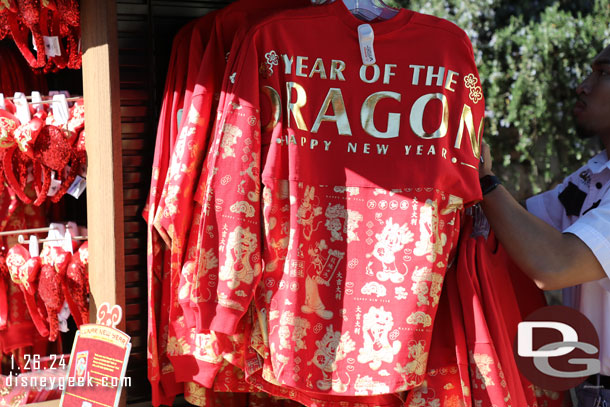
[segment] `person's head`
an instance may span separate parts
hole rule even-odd
[[[578,100],[574,107],[574,113],[577,124],[579,128],[579,134],[583,137],[600,136],[610,141],[610,46],[608,46],[592,61],[592,71],[576,89]]]

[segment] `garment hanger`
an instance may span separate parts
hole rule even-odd
[[[381,0],[342,0],[345,5],[353,15],[365,21],[382,20],[388,20],[395,16],[399,11],[398,9],[388,6]]]

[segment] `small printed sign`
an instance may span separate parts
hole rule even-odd
[[[66,384],[60,402],[61,407],[117,407],[120,398],[122,387],[125,382],[125,373],[128,359],[131,348],[130,336],[115,328],[121,318],[121,309],[116,305],[112,308],[105,302],[98,311],[98,323],[82,325],[76,335],[72,349]]]

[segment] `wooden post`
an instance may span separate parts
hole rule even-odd
[[[85,110],[86,145],[88,161],[87,178],[87,223],[89,238],[89,269],[91,322],[95,322],[98,304],[105,302],[120,305],[123,309],[123,319],[117,327],[125,332],[125,284],[123,206],[122,154],[120,106],[116,4],[115,0],[82,0],[80,5],[81,9],[82,44],[83,56],[82,69]],[[124,387],[119,404],[120,407],[126,406],[126,390]]]
[[[120,105],[116,4],[115,0],[82,0],[81,5],[81,18],[83,59],[82,70],[85,107],[86,146],[88,159],[87,182],[87,224],[89,236],[89,278],[91,290],[91,317],[93,323],[97,310],[97,306],[103,302],[120,305],[125,310],[124,245],[122,160]],[[125,331],[125,317],[117,327]]]

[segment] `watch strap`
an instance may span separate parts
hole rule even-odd
[[[480,179],[480,184],[483,196],[494,190],[498,185],[501,185],[501,182],[499,178],[494,175],[486,175],[481,178]]]

